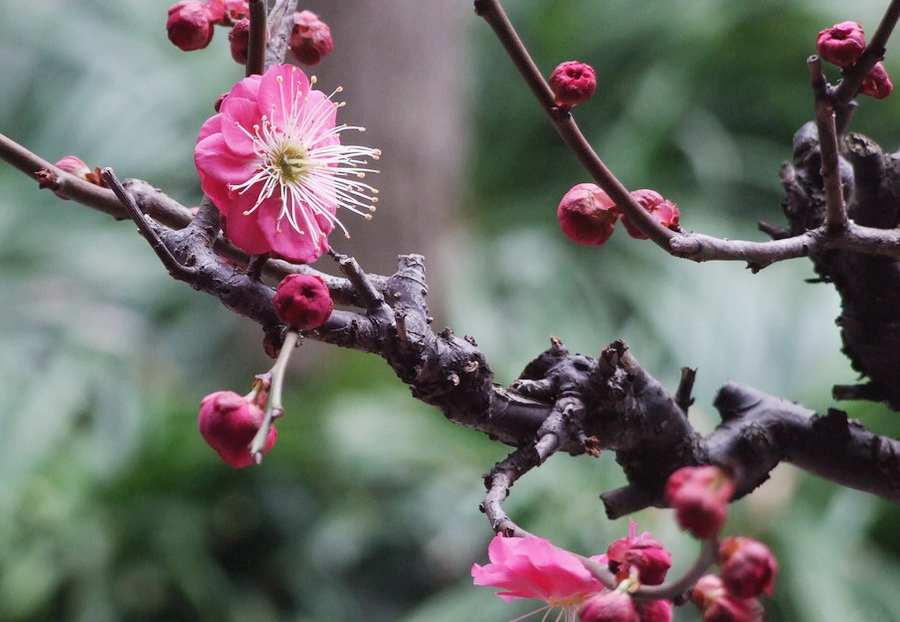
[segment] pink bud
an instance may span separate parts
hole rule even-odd
[[[314,13],[307,10],[294,13],[294,25],[290,38],[290,49],[297,61],[306,65],[317,65],[323,57],[332,51],[334,46],[329,26]]]
[[[316,328],[325,322],[333,311],[334,304],[327,287],[319,276],[300,274],[290,274],[283,279],[279,285],[273,300],[276,313],[281,320],[293,328],[301,330],[308,330]]]
[[[261,407],[232,391],[219,391],[206,396],[202,399],[198,420],[200,432],[205,441],[229,464],[236,468],[248,466],[253,462],[249,449],[250,444],[263,422],[265,415]],[[273,424],[269,431],[263,453],[268,452],[276,441],[277,432]]]
[[[578,615],[581,622],[640,622],[632,598],[628,594],[617,591],[603,591],[589,598],[583,602],[578,611]]]
[[[601,245],[607,241],[612,234],[619,214],[617,206],[603,190],[594,184],[582,183],[571,188],[563,197],[558,207],[557,218],[563,233],[574,242],[585,245]]]
[[[99,172],[99,168],[92,169],[78,157],[73,155],[67,155],[54,164],[55,167],[80,179],[102,187],[107,187]],[[57,187],[58,180],[56,176],[49,171],[44,171],[46,174],[42,180],[39,180],[39,187],[43,188],[50,187]],[[69,198],[58,192],[54,193],[62,199],[67,200]]]
[[[211,41],[213,34],[213,27],[206,8],[204,4],[195,0],[182,0],[171,7],[168,12],[168,19],[166,25],[168,36],[171,42],[184,51],[191,51],[205,48]]]
[[[729,593],[720,577],[713,575],[705,575],[699,579],[692,592],[692,600],[702,613],[704,622],[762,622],[764,610],[758,600],[739,598]]]
[[[860,93],[872,96],[879,100],[887,97],[892,92],[893,86],[885,69],[882,62],[877,62],[872,68],[864,80],[860,89]]]
[[[638,614],[638,618],[640,622],[672,622],[674,616],[673,609],[673,602],[665,600],[654,600],[652,601],[635,601],[635,607]]]
[[[632,570],[637,571],[637,578],[642,585],[658,585],[663,583],[667,572],[671,565],[671,554],[648,531],[636,536],[636,525],[633,519],[630,523],[630,533],[628,537],[617,540],[610,545],[607,551],[608,567],[615,573],[618,581],[622,581],[632,576]]]
[[[209,0],[205,6],[209,18],[212,23],[227,24],[231,22],[236,22],[249,16],[249,5],[248,0]]]
[[[751,538],[731,536],[724,539],[719,547],[718,562],[722,572],[722,579],[729,592],[740,598],[755,598],[763,592],[770,596],[773,592],[774,582],[778,567],[775,557],[767,546]]]
[[[676,517],[681,527],[701,539],[707,539],[716,536],[721,529],[727,516],[729,502],[734,493],[734,486],[728,475],[717,466],[702,466],[700,467],[684,467],[671,474],[668,480],[665,493],[670,506],[676,510]]]
[[[85,162],[76,156],[72,155],[67,155],[54,164],[56,167],[81,179],[87,179],[88,175],[92,175],[92,171]]]
[[[648,189],[640,189],[630,192],[631,196],[661,224],[665,227],[677,230],[679,226],[680,213],[676,205],[666,199],[656,191]],[[622,213],[622,220],[627,232],[635,239],[645,239],[649,237],[639,229]]]
[[[230,31],[228,36],[232,58],[239,64],[247,64],[249,42],[249,33],[250,21],[247,17],[236,22]]]
[[[816,43],[817,51],[821,58],[841,67],[847,67],[855,64],[866,46],[864,31],[859,24],[851,21],[846,21],[836,24],[830,28],[820,31]]]
[[[597,85],[596,73],[590,65],[576,61],[567,61],[558,65],[552,73],[549,80],[550,87],[554,95],[556,106],[570,108],[586,101],[595,93]]]

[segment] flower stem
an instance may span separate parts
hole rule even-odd
[[[273,421],[284,414],[282,402],[282,392],[285,370],[292,354],[299,340],[299,333],[295,331],[288,331],[276,361],[270,371],[271,377],[271,388],[265,412],[265,417],[250,445],[250,453],[254,461],[259,465],[262,460],[262,456]]]

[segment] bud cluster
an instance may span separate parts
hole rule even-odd
[[[232,58],[241,65],[247,62],[249,42],[249,0],[180,0],[169,8],[166,28],[170,41],[183,51],[191,51],[207,48],[214,34],[214,25],[230,26],[229,41]],[[289,48],[298,62],[308,65],[315,65],[334,48],[330,27],[313,12],[305,10],[293,13],[294,24],[290,37]]]
[[[617,220],[621,219],[624,227],[631,237],[638,239],[645,239],[649,237],[630,221],[603,189],[593,183],[582,183],[573,187],[564,195],[557,209],[557,219],[564,234],[574,242],[585,245],[603,245],[613,233]],[[679,230],[680,213],[676,205],[655,191],[647,189],[639,189],[630,193],[638,204],[663,226],[673,230]]]
[[[851,68],[856,64],[866,47],[865,35],[863,29],[857,22],[845,21],[823,30],[818,34],[816,44],[818,54],[824,60],[840,67],[844,70]],[[874,65],[865,79],[860,89],[860,93],[872,96],[878,99],[886,98],[892,91],[893,86],[881,61]]]
[[[701,612],[705,621],[763,622],[764,610],[758,598],[764,592],[771,597],[778,565],[770,549],[756,540],[742,537],[728,537],[720,544],[718,558],[721,576],[709,574],[700,578],[691,592],[691,599]]]

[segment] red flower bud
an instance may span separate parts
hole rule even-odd
[[[619,582],[631,577],[632,570],[637,572],[637,578],[642,585],[658,585],[663,583],[667,572],[671,565],[671,555],[648,531],[636,536],[636,523],[632,520],[630,524],[630,533],[628,537],[617,540],[610,545],[607,551],[608,565],[611,571],[615,573]]]
[[[229,32],[228,36],[232,58],[239,64],[247,64],[249,42],[249,32],[250,22],[247,17],[237,21]]]
[[[578,611],[578,616],[581,622],[640,622],[635,607],[634,603],[628,594],[617,591],[603,591],[589,598],[583,602]]]
[[[680,213],[676,205],[666,199],[656,191],[648,189],[640,189],[630,192],[631,196],[661,224],[665,227],[678,230],[679,225]],[[639,229],[622,213],[622,220],[627,232],[635,239],[645,239],[649,237]]]
[[[758,600],[739,598],[729,593],[720,577],[713,575],[704,575],[693,588],[692,599],[702,613],[704,622],[763,622],[763,609]]]
[[[317,65],[323,57],[332,51],[334,46],[329,26],[314,13],[307,10],[294,13],[294,25],[290,38],[290,49],[297,61],[306,65]]]
[[[549,80],[550,87],[554,95],[556,106],[570,108],[586,101],[595,93],[597,85],[596,73],[590,65],[576,61],[569,61],[559,64],[552,73]]]
[[[652,601],[635,601],[635,607],[638,614],[638,618],[640,622],[672,622],[674,616],[673,611],[673,602],[665,600],[654,600]]]
[[[723,581],[729,592],[740,598],[755,598],[763,592],[770,596],[773,592],[774,582],[778,567],[777,561],[769,548],[760,542],[747,537],[727,537],[721,543],[718,555],[718,563],[721,569]]]
[[[851,21],[847,21],[836,24],[832,27],[821,31],[818,35],[816,43],[817,51],[821,58],[841,67],[847,67],[856,63],[866,46],[864,31],[859,24]]]
[[[273,300],[276,313],[281,320],[293,328],[301,330],[308,330],[316,328],[325,322],[333,311],[334,304],[329,291],[322,279],[317,276],[302,274],[290,274],[283,279],[279,285]]]
[[[872,96],[878,99],[882,99],[888,96],[892,92],[893,86],[885,69],[881,62],[877,62],[872,68],[864,80],[860,89],[860,93]]]
[[[249,4],[247,0],[208,0],[205,8],[211,22],[225,24],[238,21],[249,16]]]
[[[728,503],[734,493],[734,486],[728,475],[717,466],[703,466],[701,467],[684,467],[671,474],[668,480],[665,493],[671,508],[676,509],[676,517],[681,527],[701,539],[712,538],[719,533],[727,517]]]
[[[78,157],[73,155],[66,155],[54,164],[55,167],[80,179],[101,187],[107,187],[99,172],[99,166],[92,169]],[[39,187],[43,188],[50,187],[57,187],[58,181],[57,176],[49,171],[42,171],[44,174],[43,179],[39,180]],[[58,192],[54,193],[63,200],[67,200],[69,198]]]
[[[166,25],[168,36],[171,42],[184,51],[191,51],[205,48],[211,41],[214,30],[207,10],[204,4],[196,0],[182,0],[171,7],[168,12],[168,19]]]
[[[607,241],[612,234],[619,214],[617,206],[602,189],[592,183],[582,183],[571,188],[563,197],[558,207],[557,218],[563,233],[574,242],[585,245],[601,245]]]
[[[92,173],[92,171],[88,165],[75,155],[67,155],[54,164],[56,167],[81,179],[87,179]]]
[[[205,441],[229,464],[237,469],[254,463],[248,448],[266,416],[260,406],[231,391],[219,391],[206,396],[202,399],[198,420],[200,432]],[[263,453],[268,452],[275,443],[277,436],[276,428],[273,424],[269,431]]]

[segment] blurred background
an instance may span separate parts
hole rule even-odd
[[[248,391],[254,375],[269,369],[258,329],[168,276],[133,227],[53,196],[4,164],[0,172],[0,620],[12,622],[316,622],[365,619],[374,622],[504,622],[541,603],[506,603],[470,582],[471,563],[484,563],[491,529],[477,508],[484,491],[480,476],[508,451],[413,400],[379,358],[308,344],[295,357],[278,444],[261,467],[233,471],[202,442],[195,425],[199,400],[214,390]],[[603,248],[576,247],[557,231],[555,208],[568,187],[586,180],[468,0],[318,0],[305,5],[331,24],[337,49],[314,70],[324,90],[345,85],[343,120],[369,129],[358,141],[383,148],[380,210],[371,224],[345,217],[354,238],[334,241],[372,273],[390,273],[400,252],[426,254],[435,324],[476,338],[501,382],[507,383],[557,335],[571,350],[595,355],[611,340],[625,338],[638,360],[673,390],[682,365],[699,368],[691,419],[701,431],[715,427],[715,389],[731,378],[822,411],[831,406],[830,385],[856,379],[839,350],[837,298],[829,286],[805,283],[814,273],[804,260],[773,266],[754,276],[740,264],[695,264],[674,260],[618,231]],[[599,75],[599,93],[575,112],[587,136],[628,188],[652,187],[680,205],[683,227],[720,236],[760,239],[756,220],[781,223],[778,166],[790,156],[791,135],[812,113],[806,66],[818,30],[851,19],[873,33],[887,1],[518,0],[506,8],[544,73],[570,58],[592,63]],[[225,29],[202,52],[182,53],[168,42],[164,29],[168,2],[82,0],[0,1],[0,130],[50,161],[75,153],[92,166],[113,166],[121,177],[143,177],[189,206],[200,200],[191,154],[199,126],[212,112],[212,102],[243,75],[228,53]],[[775,597],[765,602],[770,621],[900,620],[898,507],[781,466],[768,484],[735,507],[725,532],[759,537],[773,547],[782,566]],[[598,494],[624,482],[610,454],[598,460],[558,456],[517,484],[506,508],[524,527],[583,554],[599,553],[628,530],[627,520],[606,521]],[[853,126],[892,150],[900,138],[896,99],[862,101]],[[633,517],[675,553],[675,570],[689,566],[696,545],[678,532],[668,511],[646,510]],[[881,434],[898,435],[898,417],[876,406],[840,404]],[[887,69],[900,76],[900,57],[888,51]],[[676,619],[699,619],[689,606]]]

